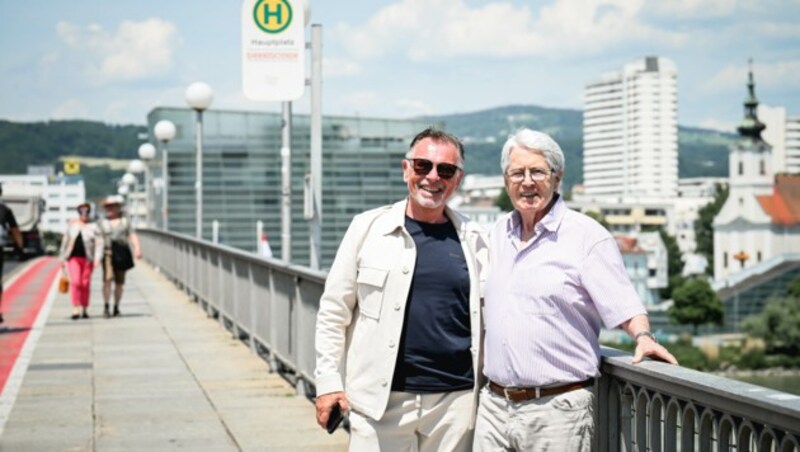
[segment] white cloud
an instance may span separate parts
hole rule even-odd
[[[732,14],[743,1],[740,0],[657,0],[649,2],[648,7],[652,7],[653,11],[658,14],[687,18],[710,17],[720,17]]]
[[[402,52],[412,60],[428,60],[440,57],[467,56],[498,57],[539,56],[563,57],[598,53],[613,45],[623,42],[642,42],[678,44],[686,40],[683,34],[655,29],[641,22],[639,16],[645,0],[558,0],[536,12],[529,6],[518,6],[505,2],[492,2],[479,6],[468,6],[464,0],[400,0],[379,11],[364,24],[356,27],[342,22],[336,26],[335,33],[351,54],[364,59]]]
[[[51,110],[49,117],[53,119],[71,119],[89,117],[89,110],[84,103],[77,99],[68,99]]]
[[[426,102],[421,100],[405,99],[400,99],[395,104],[397,108],[402,114],[407,116],[430,115],[435,113],[434,109]]]
[[[351,77],[352,76],[358,75],[362,72],[362,68],[358,63],[338,58],[323,57],[323,67],[322,71],[325,78]]]
[[[800,71],[800,60],[789,60],[761,64],[755,61],[753,69],[756,86],[756,94],[766,87],[770,89],[793,89],[800,88],[800,79],[796,76]],[[704,84],[703,89],[713,92],[740,89],[744,93],[748,69],[746,64],[726,66]]]
[[[58,22],[56,29],[62,41],[73,49],[84,52],[90,61],[87,72],[101,82],[108,82],[145,79],[166,73],[172,68],[175,50],[180,42],[176,28],[171,22],[156,18],[152,18],[139,22],[123,21],[114,33],[109,33],[98,24],[91,24],[83,29],[75,24],[67,22]]]

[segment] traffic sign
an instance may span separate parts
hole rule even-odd
[[[303,6],[301,0],[244,0],[242,6],[242,71],[243,89],[245,96],[252,100],[281,102],[295,100],[303,96],[305,84],[305,42]]]
[[[65,159],[63,166],[63,170],[65,174],[69,175],[80,174],[80,162],[76,159]]]

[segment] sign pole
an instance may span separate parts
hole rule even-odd
[[[311,30],[311,69],[310,92],[311,113],[310,148],[312,207],[313,216],[310,223],[310,263],[312,269],[319,269],[321,262],[321,233],[322,211],[322,121],[321,112],[322,58],[322,27],[318,24],[313,24]]]

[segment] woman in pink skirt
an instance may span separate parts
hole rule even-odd
[[[67,230],[62,239],[60,258],[62,262],[62,267],[68,274],[70,281],[73,310],[71,318],[75,321],[79,318],[90,318],[87,311],[89,303],[90,284],[93,268],[100,263],[103,251],[103,238],[95,223],[91,222],[91,206],[86,202],[77,207],[79,217],[68,225]]]

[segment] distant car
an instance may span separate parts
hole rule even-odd
[[[13,212],[23,239],[23,248],[22,253],[24,257],[34,257],[44,255],[44,247],[41,234],[38,228],[45,203],[41,196],[4,194],[0,199],[0,201],[8,206]],[[14,252],[14,247],[10,240],[4,246],[4,252]]]

